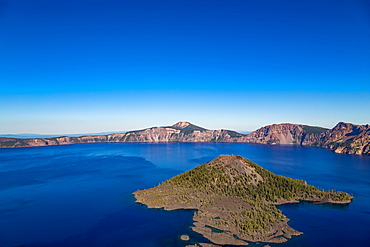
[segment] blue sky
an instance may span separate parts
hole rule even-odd
[[[152,126],[169,125],[179,121],[188,121],[210,129],[254,130],[267,124],[288,122],[331,127],[340,121],[362,124],[370,123],[370,3],[364,0],[290,1],[263,0],[259,1],[175,0],[98,1],[64,0],[45,1],[35,0],[0,0],[0,133],[7,134],[28,133],[51,134],[85,133],[139,129]]]

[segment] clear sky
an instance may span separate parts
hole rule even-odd
[[[45,134],[65,134],[131,130],[155,126],[171,125],[179,121],[188,121],[209,129],[254,130],[267,124],[291,122],[332,128],[339,121],[361,124],[370,124],[370,2],[366,0],[199,0],[85,0],[0,0],[0,134],[34,133]]]

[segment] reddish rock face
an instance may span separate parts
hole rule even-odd
[[[269,144],[293,144],[324,147],[332,150],[337,153],[360,154],[370,155],[370,129],[369,125],[354,125],[354,124],[339,122],[334,128],[329,130],[318,127],[314,127],[294,124],[276,124],[263,127],[255,131],[250,134],[240,138],[242,142]]]
[[[239,142],[269,144],[302,145],[323,147],[328,148],[337,153],[358,154],[370,155],[370,129],[369,125],[357,125],[340,122],[334,128],[330,130],[319,127],[285,123],[286,124],[275,124],[263,127],[247,135],[242,134],[229,130],[209,130],[192,124],[188,122],[179,122],[171,126],[161,127],[155,127],[142,130],[114,134],[93,136],[71,137],[62,137],[43,139],[28,139],[6,138],[0,138],[0,148],[28,147],[35,146],[62,145],[81,143],[110,142]]]
[[[263,127],[253,132],[242,138],[243,142],[255,143],[268,144],[296,144],[301,145],[305,138],[306,134],[305,130],[303,129],[302,125],[292,124],[276,124]]]
[[[337,153],[358,154],[363,154],[370,155],[370,125],[356,125],[347,123],[339,122],[333,129],[329,130],[320,136],[320,146],[329,148]]]

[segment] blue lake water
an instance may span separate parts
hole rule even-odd
[[[269,244],[275,246],[370,246],[370,157],[364,156],[336,154],[324,149],[294,146],[276,146],[234,143],[226,144],[197,143],[141,144],[85,144],[34,148],[0,149],[0,246],[106,246],[136,246],[140,247],[183,246],[187,244],[208,241],[190,230],[193,212],[184,210],[167,211],[147,208],[134,202],[133,191],[152,187],[175,175],[211,160],[221,154],[234,154],[241,155],[277,174],[305,180],[310,184],[326,189],[335,189],[351,193],[356,197],[350,205],[321,205],[305,203],[278,206],[291,220],[289,224],[294,228],[305,233],[282,244]],[[188,234],[191,238],[191,242],[185,242],[178,239],[181,234]]]

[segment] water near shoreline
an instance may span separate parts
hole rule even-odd
[[[236,143],[221,144],[201,143],[137,144],[122,143],[124,144],[84,144],[78,145],[12,149],[0,149],[0,246],[154,246],[185,246],[187,242],[180,240],[180,235],[185,234],[189,235],[193,241],[207,241],[189,229],[193,212],[184,210],[169,211],[150,209],[135,203],[131,193],[137,190],[152,187],[173,176],[210,160],[221,154],[235,154],[243,156],[277,174],[304,180],[316,187],[341,190],[352,194],[356,197],[350,205],[318,205],[307,203],[284,205],[278,207],[291,219],[290,225],[305,234],[277,246],[368,246],[370,242],[370,157],[364,156],[336,154],[324,149],[293,146],[276,146]]]

